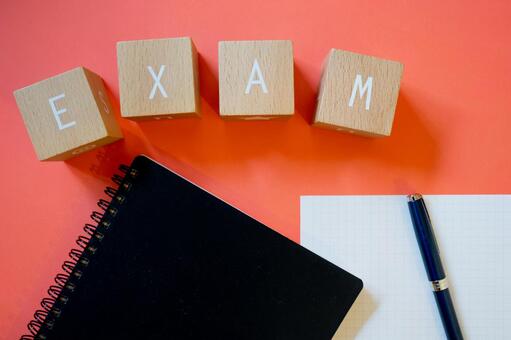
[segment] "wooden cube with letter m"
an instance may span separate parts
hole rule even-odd
[[[322,77],[314,121],[314,125],[367,136],[389,136],[391,132],[403,68],[401,63],[340,50],[332,49],[327,58]]]
[[[102,80],[98,75],[83,67],[79,67],[69,71],[15,91],[14,95],[38,158],[42,160],[64,160],[106,144],[113,142],[122,138],[122,133],[115,120],[113,111]]]

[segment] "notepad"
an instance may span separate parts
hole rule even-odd
[[[22,339],[50,340],[155,339],[319,339],[330,340],[362,288],[362,281],[283,236],[147,157],[138,155],[130,166],[121,166],[122,175],[112,177],[118,187],[105,190],[111,200],[99,199],[99,210],[91,214],[95,223],[85,225],[84,231],[56,279],[28,327],[32,334]]]
[[[364,280],[364,289],[333,339],[444,339],[445,336],[413,231],[405,196],[301,196],[301,244],[321,256]],[[425,198],[450,284],[450,288],[465,337],[469,339],[503,339],[509,336],[509,326],[511,322],[511,195],[426,195]]]

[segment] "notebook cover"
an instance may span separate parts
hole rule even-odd
[[[137,156],[124,178],[118,178],[120,186],[109,205],[102,204],[105,211],[103,218],[96,217],[98,226],[90,240],[77,241],[85,248],[71,271],[68,267],[69,280],[59,285],[65,287],[53,294],[56,300],[35,337],[43,339],[273,339],[331,339],[337,328],[362,288],[362,281],[295,243],[146,157]]]

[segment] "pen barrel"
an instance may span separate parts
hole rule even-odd
[[[416,237],[429,280],[430,281],[442,280],[446,277],[444,269],[441,262],[439,250],[428,213],[423,198],[417,200],[408,202],[408,205],[415,233]]]
[[[442,290],[433,292],[434,294],[437,306],[440,313],[442,323],[448,340],[462,340],[463,336],[461,330],[455,311],[449,290],[447,289]]]

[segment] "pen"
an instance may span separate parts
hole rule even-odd
[[[458,321],[448,287],[447,279],[441,261],[438,247],[424,200],[420,194],[413,194],[408,196],[408,206],[414,228],[415,233],[427,274],[428,278],[432,285],[433,292],[447,339],[464,339],[462,334]]]

